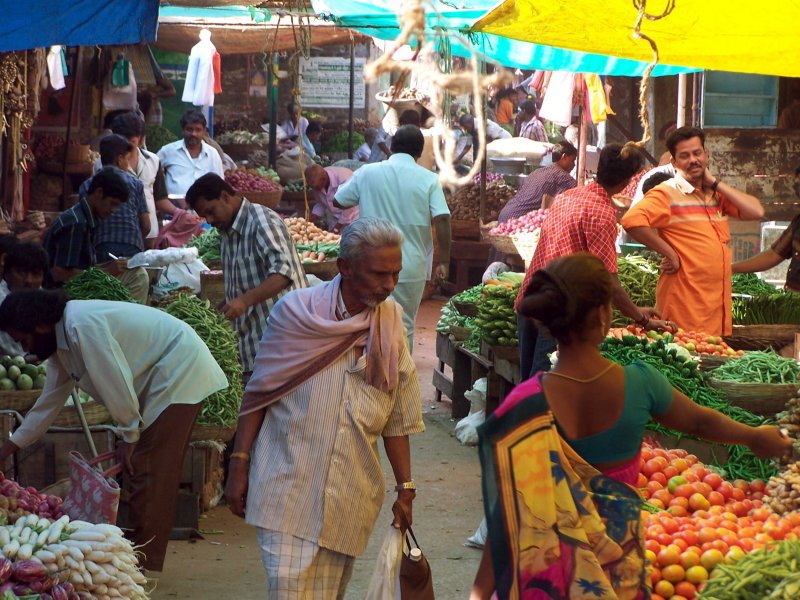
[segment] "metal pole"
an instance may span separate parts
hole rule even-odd
[[[354,109],[355,74],[355,44],[353,39],[351,39],[350,50],[350,68],[349,91],[349,110],[348,117],[349,121],[348,130],[348,158],[353,159]]]
[[[588,129],[585,120],[584,107],[582,102],[579,106],[578,118],[579,122],[579,149],[577,167],[577,185],[580,186],[584,185],[586,170],[586,150],[588,139]]]
[[[699,125],[698,110],[698,72],[693,73],[692,84],[692,126],[696,127]]]
[[[73,116],[77,97],[76,90],[80,81],[79,64],[82,48],[79,46],[76,51],[72,66],[72,74],[73,78],[68,109],[67,126],[64,147],[64,154],[62,164],[62,192],[60,206],[60,210],[64,210],[66,203],[66,191],[68,187],[69,179],[69,175],[67,171],[67,165],[69,145],[71,140]]]
[[[270,63],[267,70],[268,74],[267,82],[269,94],[269,158],[270,166],[274,169],[276,164],[277,156],[277,149],[276,145],[277,133],[277,123],[278,113],[277,109],[278,95],[278,87],[279,81],[277,76],[278,66],[277,55],[273,54],[270,57]]]
[[[74,387],[73,388],[71,394],[72,399],[88,444],[93,458],[98,457],[98,452],[81,404],[79,395]]]
[[[676,121],[677,127],[681,127],[685,126],[686,116],[686,103],[687,81],[687,74],[683,73],[678,75],[678,103]]]

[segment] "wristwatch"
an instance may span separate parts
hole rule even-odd
[[[401,483],[396,485],[394,489],[398,492],[404,490],[416,490],[417,488],[413,480],[409,480],[409,481]]]

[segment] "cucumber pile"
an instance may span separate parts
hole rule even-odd
[[[478,306],[478,314],[473,323],[480,333],[481,340],[490,345],[505,346],[515,346],[519,345],[517,330],[516,314],[514,310],[514,304],[520,285],[494,285],[488,284],[483,286],[483,297]]]
[[[0,358],[0,391],[28,391],[34,389],[43,389],[45,382],[46,372],[44,364],[38,365],[27,363],[23,356],[17,356],[13,357],[6,355]]]

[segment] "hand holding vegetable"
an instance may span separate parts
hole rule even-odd
[[[791,455],[794,441],[787,436],[783,435],[778,427],[765,425],[753,429],[751,442],[748,445],[756,456],[763,459],[774,457],[783,458]]]
[[[249,307],[248,303],[240,297],[237,297],[227,302],[221,303],[218,308],[228,320],[234,320],[244,314]]]
[[[225,488],[225,498],[230,510],[233,514],[242,518],[245,518],[246,501],[248,486],[248,469],[249,463],[242,460],[234,459],[229,462],[229,468],[228,479]]]
[[[132,456],[136,446],[136,443],[130,443],[122,441],[119,441],[116,450],[116,459],[118,463],[122,465],[126,473],[133,476],[134,472],[132,462]]]

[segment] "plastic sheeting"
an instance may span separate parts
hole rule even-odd
[[[79,46],[122,44],[132,44],[155,41],[156,36],[159,1],[155,0],[26,0],[7,7],[0,22],[0,52],[32,49],[54,45]]]
[[[449,33],[464,32],[464,42],[451,36],[452,53],[457,56],[469,57],[471,49],[485,56],[489,60],[511,68],[562,70],[612,75],[640,76],[647,65],[647,61],[618,58],[588,52],[570,50],[517,40],[488,33],[469,33],[474,23],[483,17],[497,5],[496,0],[464,0],[455,3],[432,0],[437,11],[432,11],[426,2],[428,28],[432,35],[438,27]],[[329,17],[338,25],[356,30],[379,39],[392,40],[399,34],[397,11],[402,5],[395,0],[311,0],[315,12],[324,17]],[[656,67],[654,76],[670,75],[697,70],[663,64]],[[600,9],[596,5],[590,14],[596,13]]]
[[[676,0],[674,10],[666,17],[657,21],[644,20],[641,31],[656,41],[662,63],[713,70],[796,77],[800,76],[800,47],[797,29],[800,18],[800,3],[796,0],[783,0],[754,3],[725,0]],[[638,13],[631,0],[571,0],[567,2],[554,2],[550,0],[506,0],[474,25],[475,30],[520,41],[535,42],[561,48],[613,55],[633,60],[648,61],[653,54],[647,41],[633,39],[632,32]],[[667,0],[651,1],[646,4],[650,13],[659,14],[667,4]]]

